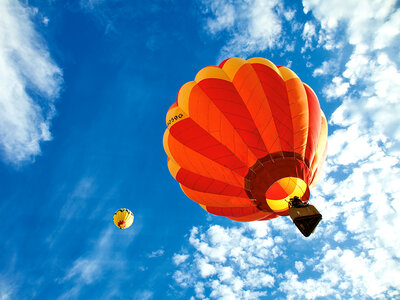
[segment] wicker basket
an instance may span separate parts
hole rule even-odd
[[[318,211],[313,205],[309,205],[304,207],[293,207],[289,208],[289,215],[294,223],[303,235],[307,237],[314,231],[316,227],[322,219],[322,215]]]

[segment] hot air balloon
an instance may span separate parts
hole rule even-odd
[[[279,216],[290,216],[302,233],[306,236],[310,235],[322,217],[314,206],[307,204],[310,194],[310,189],[317,183],[327,151],[327,123],[315,93],[309,86],[302,82],[296,74],[286,67],[276,66],[265,58],[251,58],[247,60],[236,58],[229,58],[217,66],[208,66],[199,71],[194,80],[183,85],[177,94],[177,100],[168,110],[166,119],[167,127],[163,140],[164,148],[168,156],[168,167],[171,174],[179,183],[184,193],[209,213],[242,222],[273,219]]]
[[[129,209],[123,208],[119,209],[114,213],[113,221],[114,219],[114,224],[121,229],[125,229],[129,228],[132,225],[134,218],[133,214]]]

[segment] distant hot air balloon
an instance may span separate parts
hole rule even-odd
[[[133,214],[129,209],[123,208],[119,209],[114,213],[113,221],[114,219],[114,224],[121,229],[125,229],[129,228],[132,225],[134,218]]]
[[[231,58],[224,61],[218,66],[210,66],[200,70],[194,80],[183,85],[178,93],[176,102],[169,109],[166,117],[167,127],[164,136],[164,148],[168,156],[168,166],[171,174],[178,182],[186,195],[210,213],[243,222],[272,219],[281,216],[289,216],[289,202],[291,207],[291,217],[304,235],[309,236],[322,217],[313,206],[306,205],[310,195],[310,189],[317,183],[327,151],[327,122],[314,92],[308,85],[304,84],[294,72],[285,67],[276,66],[265,58],[253,58],[246,60],[238,58]]]

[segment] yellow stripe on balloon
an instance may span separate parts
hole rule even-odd
[[[180,165],[175,162],[171,157],[168,161],[168,168],[172,176],[176,179],[176,176],[180,169],[181,169]]]
[[[294,177],[286,177],[281,179],[274,183],[274,185],[279,185],[283,189],[285,193],[281,199],[266,199],[268,206],[275,212],[282,212],[287,210],[290,199],[296,196],[300,198],[304,195],[307,189],[307,185],[302,179]]]
[[[198,84],[201,80],[213,78],[220,79],[228,81],[230,81],[230,79],[229,78],[221,68],[214,66],[209,66],[200,70],[197,74],[195,78],[195,80]]]
[[[237,72],[243,65],[247,63],[246,60],[239,58],[234,57],[236,58],[231,58],[226,61],[223,66],[222,69],[230,79],[232,82]]]
[[[189,108],[189,100],[191,92],[194,86],[196,86],[197,83],[195,81],[191,81],[186,83],[180,88],[177,98],[178,106],[188,115],[190,115]]]
[[[184,119],[188,118],[188,116],[179,106],[175,106],[169,110],[166,116],[166,122],[167,128],[174,125],[178,122]]]

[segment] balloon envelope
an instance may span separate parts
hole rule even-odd
[[[113,221],[114,219],[114,224],[121,229],[125,229],[129,228],[132,225],[134,218],[133,214],[129,209],[123,208],[119,209],[114,213]]]
[[[268,220],[280,216],[288,216],[288,201],[296,196],[307,202],[310,196],[310,190],[316,183],[326,156],[327,142],[327,122],[314,92],[308,85],[304,84],[294,72],[285,67],[276,66],[271,62],[263,58],[253,58],[246,60],[238,58],[231,58],[224,61],[218,66],[209,66],[199,71],[194,80],[184,84],[178,92],[177,101],[168,110],[166,119],[167,127],[164,136],[164,148],[168,156],[168,166],[171,174],[179,183],[185,194],[208,212],[238,221]]]

